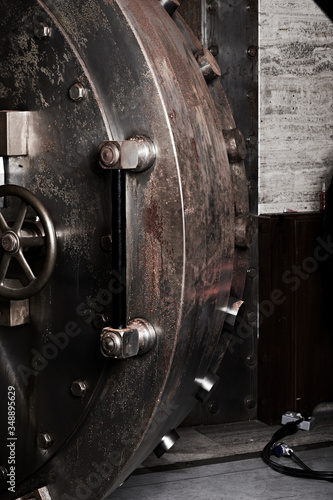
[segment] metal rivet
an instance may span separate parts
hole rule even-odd
[[[246,359],[247,364],[250,366],[254,366],[256,362],[256,359],[254,355],[248,355]]]
[[[256,102],[258,98],[258,90],[256,89],[249,89],[248,93],[247,91],[247,96],[250,102]]]
[[[211,12],[216,12],[218,10],[219,6],[217,2],[215,1],[211,1],[208,6],[208,10]]]
[[[250,279],[254,279],[257,275],[257,272],[255,268],[250,268],[247,270],[247,274]]]
[[[53,442],[53,440],[51,436],[47,433],[39,433],[37,439],[37,443],[39,448],[44,449],[48,449],[52,446]]]
[[[75,83],[69,90],[69,96],[73,101],[78,102],[82,101],[86,95],[86,90],[82,84],[80,83]]]
[[[249,136],[246,140],[247,143],[250,148],[253,148],[257,146],[257,137],[255,136]]]
[[[51,36],[51,28],[47,25],[44,23],[40,23],[34,26],[34,35],[38,38],[40,39]]]
[[[85,382],[81,380],[76,380],[72,383],[71,388],[71,393],[76,397],[84,397],[87,387]]]
[[[257,47],[253,46],[249,46],[247,50],[247,54],[251,57],[255,57],[257,54]]]
[[[256,322],[257,316],[258,315],[254,312],[249,312],[251,313],[248,313],[247,317],[248,323],[252,323],[252,324]]]
[[[108,252],[112,250],[112,236],[111,234],[107,234],[107,235],[102,236],[100,241],[101,247],[104,251]]]
[[[215,414],[218,412],[218,404],[216,403],[210,403],[208,407],[210,413]]]
[[[0,466],[0,482],[2,482],[6,480],[7,478],[8,472],[6,468],[2,466]]]
[[[251,409],[255,408],[256,404],[256,401],[254,397],[252,396],[248,396],[250,397],[246,398],[245,403],[246,408]]]

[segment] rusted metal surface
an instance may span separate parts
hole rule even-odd
[[[253,219],[249,214],[249,196],[247,179],[245,168],[244,160],[247,154],[244,139],[240,130],[236,129],[232,111],[227,99],[219,78],[208,79],[209,89],[215,104],[223,131],[233,181],[234,201],[233,215],[235,222],[235,248],[233,265],[232,269],[231,296],[239,298],[243,296],[246,278],[246,272],[249,266],[249,253],[248,249],[252,244],[255,232],[255,225]],[[198,43],[194,44],[195,37],[181,16],[177,12],[174,17],[176,24],[189,44],[196,49],[195,55],[201,54],[203,50]],[[227,332],[221,339],[221,346],[215,359],[214,368],[216,371],[220,365],[230,341],[230,334]],[[216,69],[216,77],[218,73]]]
[[[97,500],[103,498],[117,487],[159,443],[163,436],[180,423],[195,404],[195,398],[209,372],[214,371],[228,344],[221,336],[232,287],[235,246],[234,197],[233,180],[223,136],[223,128],[236,128],[228,111],[223,110],[230,126],[225,126],[194,55],[197,43],[191,35],[187,42],[170,15],[157,0],[18,0],[14,6],[10,0],[1,0],[3,37],[1,42],[0,109],[21,109],[31,112],[27,157],[10,157],[6,166],[6,183],[17,183],[34,192],[50,211],[57,234],[58,256],[54,272],[45,288],[30,300],[30,323],[15,331],[1,327],[0,340],[3,356],[1,390],[10,385],[17,388],[17,487],[15,495],[0,484],[2,498],[10,500],[46,484],[51,498],[64,500],[86,495]],[[123,141],[138,135],[149,137],[156,147],[156,162],[147,171],[127,171],[123,192],[126,196],[126,268],[115,270],[113,265],[112,200],[114,177],[99,169],[99,144],[104,141]],[[116,297],[123,292],[126,284],[126,323],[139,317],[150,324],[156,333],[156,344],[142,355],[124,359],[105,359],[100,350],[101,325],[112,326]],[[79,398],[73,391],[73,382],[81,381],[85,389]],[[224,96],[217,106],[228,106]],[[1,413],[1,425],[6,428],[5,415]]]
[[[175,17],[179,15],[186,16],[192,30],[200,35],[200,40],[215,56],[222,72],[222,77],[210,83],[209,88],[217,108],[226,139],[236,127],[242,132],[246,146],[246,155],[244,159],[244,142],[241,148],[242,152],[238,159],[229,148],[230,167],[233,175],[234,195],[234,213],[237,220],[247,219],[250,212],[254,222],[257,212],[257,138],[258,116],[257,105],[258,101],[257,76],[257,1],[236,1],[226,3],[220,0],[213,2],[202,0],[191,2],[185,0]],[[226,352],[225,358],[218,372],[222,381],[214,394],[212,402],[203,407],[198,406],[185,421],[184,425],[208,424],[255,418],[256,414],[256,323],[248,323],[246,314],[227,349],[231,336],[226,332],[222,341],[221,356],[216,364],[216,368]],[[253,316],[257,302],[257,244],[254,236],[251,249],[236,247],[233,271],[231,292],[234,297],[243,297],[249,314]],[[176,21],[186,38],[189,39],[188,28],[181,20]],[[250,222],[249,230],[253,237],[254,223]],[[243,403],[251,399],[251,407]]]

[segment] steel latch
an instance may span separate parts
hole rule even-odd
[[[132,170],[138,172],[144,171],[152,167],[156,159],[156,149],[154,143],[147,137],[143,135],[136,135],[128,140],[118,141],[103,141],[100,145],[100,159],[99,164],[102,170],[116,169],[127,170]]]
[[[126,328],[122,329],[116,329],[109,327],[102,328],[101,337],[101,351],[104,356],[109,357],[123,359],[143,354],[151,350],[156,341],[156,332],[150,323],[144,319],[138,318],[129,322]]]

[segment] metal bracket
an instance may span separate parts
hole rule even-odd
[[[28,154],[27,142],[28,132],[28,116],[29,112],[23,111],[0,111],[0,156],[24,156]]]

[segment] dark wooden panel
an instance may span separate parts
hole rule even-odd
[[[259,419],[270,424],[278,423],[283,413],[288,410],[311,412],[316,405],[323,401],[331,401],[333,397],[332,330],[330,319],[326,313],[329,279],[325,269],[329,255],[318,238],[323,237],[322,214],[316,213],[263,216],[259,218],[259,263],[260,271],[259,300],[260,322],[258,381],[258,393],[259,397],[258,414]]]

